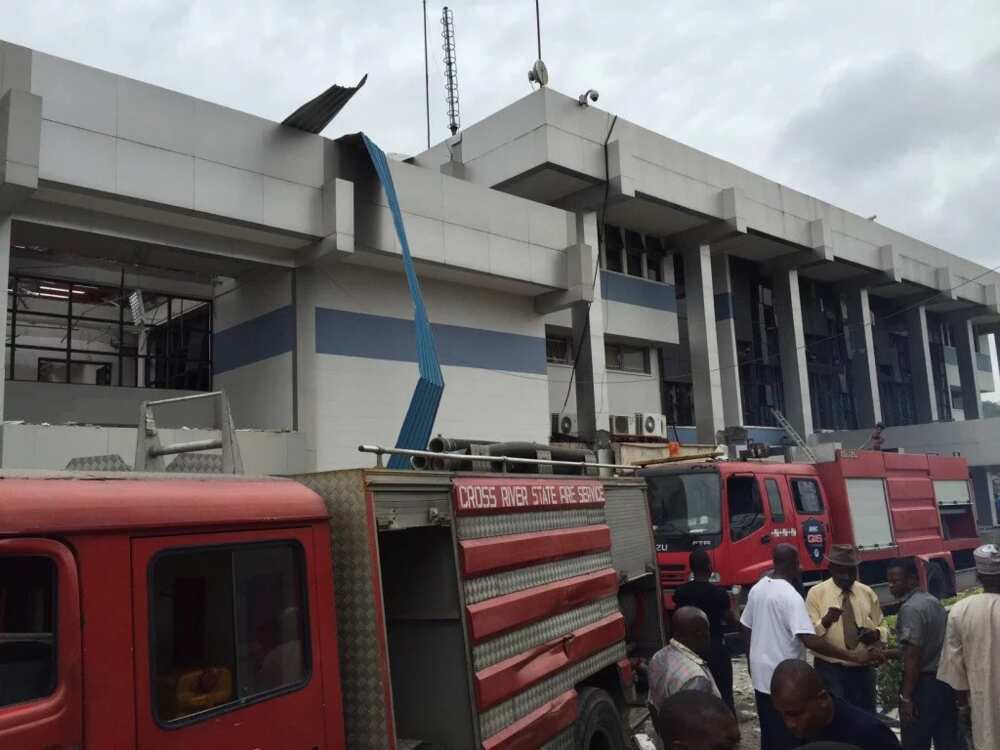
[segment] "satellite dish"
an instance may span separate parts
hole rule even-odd
[[[533,65],[531,69],[528,73],[529,82],[536,83],[543,87],[547,85],[549,81],[549,75],[545,63],[539,59]]]

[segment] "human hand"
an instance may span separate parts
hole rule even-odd
[[[843,611],[840,607],[829,607],[827,613],[823,616],[822,621],[824,628],[829,628],[840,619]]]
[[[874,649],[865,649],[851,652],[853,662],[861,666],[878,666],[885,662],[885,656],[880,650]]]
[[[881,638],[880,631],[873,629],[864,629],[862,633],[859,636],[859,640],[863,645],[871,646],[880,642]]]
[[[908,700],[901,696],[900,695],[899,714],[901,723],[905,725],[913,723],[919,714],[916,707],[912,700]]]

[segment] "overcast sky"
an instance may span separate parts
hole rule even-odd
[[[573,96],[591,87],[600,90],[600,106],[627,119],[803,191],[990,266],[1000,265],[1000,2],[849,2],[792,1],[766,2],[541,0],[542,49],[553,87]],[[368,84],[326,131],[326,136],[365,130],[388,151],[413,154],[425,144],[422,17],[420,0],[30,0],[0,0],[0,38],[278,120],[332,83],[352,84],[367,72]],[[462,121],[469,125],[530,91],[526,72],[535,58],[534,3],[529,0],[454,0]],[[428,1],[432,140],[446,137],[440,26],[441,1]]]

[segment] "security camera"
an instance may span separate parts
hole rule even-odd
[[[578,97],[578,103],[582,106],[589,106],[588,98],[592,102],[597,102],[599,97],[599,92],[594,89],[589,89]]]

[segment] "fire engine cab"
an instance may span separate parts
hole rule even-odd
[[[940,598],[961,588],[960,571],[971,567],[971,554],[978,542],[967,463],[963,457],[839,450],[833,461],[813,463],[774,463],[767,461],[708,461],[657,466],[645,469],[659,569],[667,607],[671,607],[671,591],[690,578],[688,557],[695,548],[704,548],[712,558],[715,582],[730,588],[737,600],[743,600],[749,587],[771,568],[772,549],[784,541],[798,546],[805,584],[820,581],[826,568],[826,553],[832,543],[853,543],[861,553],[860,580],[874,586],[885,583],[885,563],[896,556],[917,556],[923,563],[921,574],[929,590]]]

